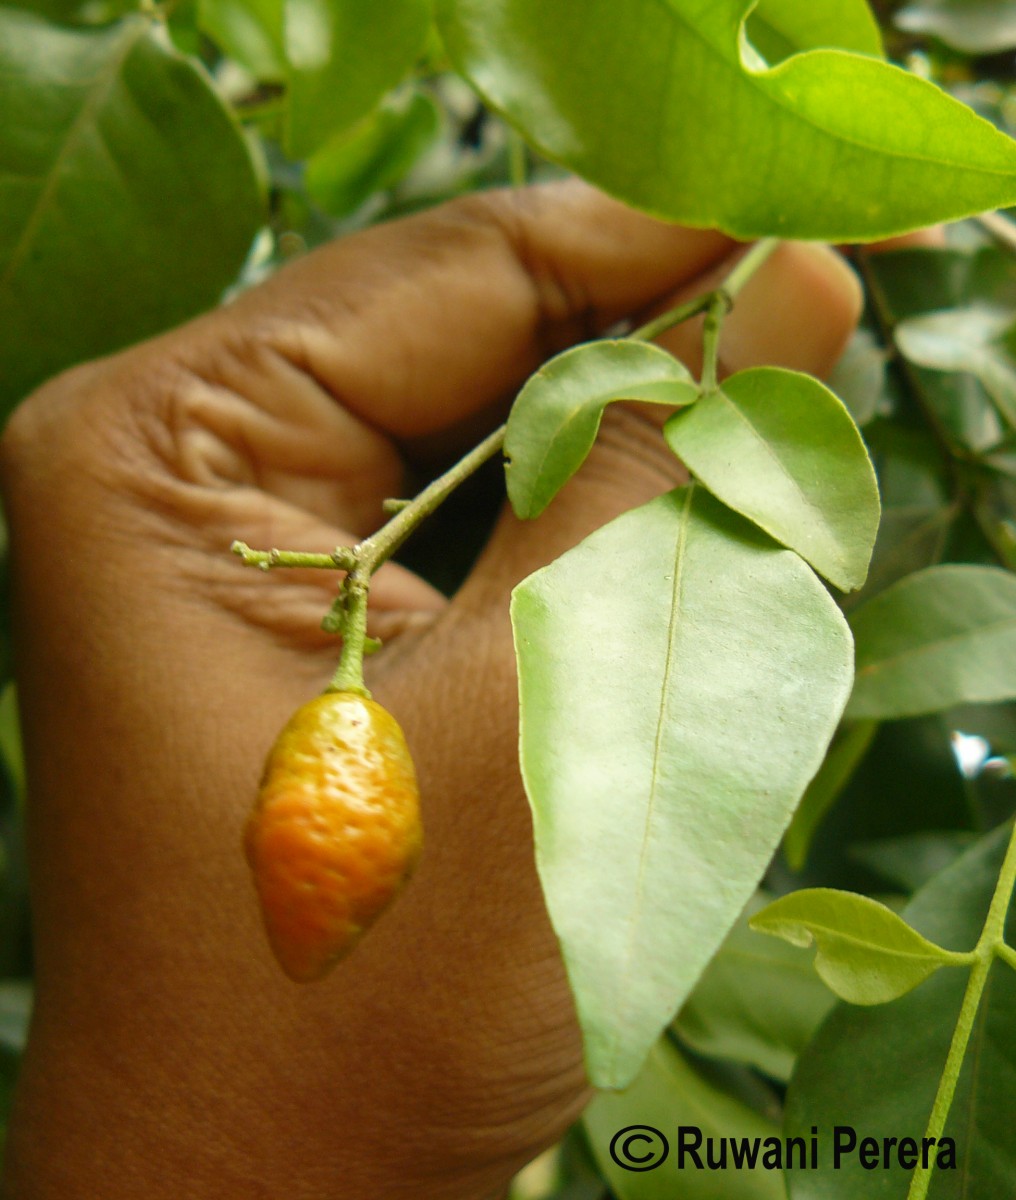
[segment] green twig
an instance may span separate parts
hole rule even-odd
[[[706,314],[703,336],[703,368],[701,382],[703,390],[707,392],[715,390],[717,383],[719,340],[724,318],[732,307],[737,296],[752,277],[777,248],[781,242],[776,238],[766,238],[752,245],[724,280],[720,287],[676,306],[637,328],[629,336],[629,340],[646,341],[652,340],[668,330],[702,313]]]
[[[706,313],[703,331],[703,363],[700,382],[704,394],[709,394],[718,390],[719,353],[719,341],[724,319],[733,302],[725,290],[721,290],[716,293]]]
[[[628,336],[627,340],[642,341],[650,341],[670,329],[706,311],[716,293],[709,292],[671,309],[634,330]]]
[[[330,631],[341,630],[343,641],[340,661],[328,691],[350,691],[369,696],[363,677],[363,658],[369,648],[366,627],[370,580],[379,567],[391,557],[421,522],[438,508],[453,491],[501,448],[506,430],[503,424],[411,500],[385,501],[386,510],[396,513],[379,531],[354,547],[338,547],[330,554],[275,550],[257,551],[237,540],[230,547],[246,564],[266,570],[276,567],[306,567],[340,569],[348,572],[338,596],[323,626]]]
[[[724,281],[723,289],[733,302],[743,288],[756,272],[780,245],[780,239],[771,237],[756,242],[739,261]]]
[[[369,576],[383,563],[392,556],[421,521],[435,511],[456,488],[499,451],[504,442],[505,428],[503,424],[410,501],[377,532],[354,549],[359,569]]]
[[[996,956],[1003,958],[1013,966],[1013,955],[1004,942],[1006,918],[1016,880],[1016,825],[1015,823],[980,938],[974,952],[975,960],[963,999],[956,1026],[924,1136],[937,1142],[941,1139],[946,1125],[968,1045],[989,972]],[[930,1161],[928,1166],[919,1165],[911,1179],[907,1200],[926,1200],[934,1167]]]
[[[279,567],[292,568],[306,568],[352,570],[356,564],[355,551],[345,547],[338,547],[330,553],[314,553],[295,551],[285,551],[273,548],[266,551],[253,550],[244,542],[236,540],[231,544],[230,550],[240,557],[245,565],[256,566],[263,570]]]
[[[369,593],[369,578],[364,578],[359,568],[349,574],[344,582],[341,595],[343,602],[343,639],[340,660],[327,691],[353,691],[368,698],[370,694],[364,683],[363,662],[365,651],[367,616]]]

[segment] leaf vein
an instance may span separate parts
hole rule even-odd
[[[651,785],[649,794],[636,878],[635,901],[628,917],[624,966],[620,974],[623,998],[631,996],[631,989],[628,984],[635,952],[636,930],[639,920],[653,814],[656,803],[659,779],[658,765],[668,703],[669,684],[673,667],[674,655],[673,651],[681,605],[681,590],[687,535],[690,522],[690,511],[695,495],[695,486],[690,486],[681,514],[675,549],[675,567],[667,634],[667,646],[659,709],[653,747]],[[622,1009],[615,1027],[614,1050],[624,1033],[624,1010]]]

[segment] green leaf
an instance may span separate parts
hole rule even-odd
[[[345,134],[325,146],[306,162],[305,180],[308,195],[327,212],[335,216],[344,216],[354,212],[374,196],[399,182],[437,135],[440,127],[440,114],[433,100],[419,91],[390,98]]]
[[[941,562],[950,532],[959,512],[958,505],[932,504],[907,504],[883,508],[881,519],[867,579],[863,588],[849,597],[846,607],[858,606],[909,574]],[[894,463],[890,470],[898,471],[899,463]]]
[[[60,25],[69,26],[79,25],[98,26],[107,24],[137,10],[136,0],[19,0],[18,4],[8,6],[32,13]]]
[[[289,83],[286,149],[292,157],[305,158],[323,145],[327,139],[365,116],[386,92],[405,76],[422,50],[430,25],[430,0],[287,0],[285,11],[285,41]]]
[[[725,503],[802,556],[841,590],[852,591],[864,582],[879,522],[879,499],[874,470],[854,421],[837,397],[812,376],[774,367],[762,367],[741,372],[727,379],[720,390],[705,396],[691,407],[670,417],[664,430],[667,441],[697,479]]]
[[[809,779],[818,770],[850,684],[850,639],[843,617],[816,577],[797,555],[779,547],[697,487],[675,491],[610,523],[514,590],[512,612],[520,674],[522,772],[534,815],[538,868],[577,1003],[591,1078],[598,1087],[623,1087],[633,1078],[658,1034],[688,995],[755,888]]]
[[[873,721],[859,721],[842,727],[832,745],[819,771],[809,784],[784,838],[784,852],[791,870],[800,871],[804,866],[813,837],[822,820],[850,780],[870,746],[879,725]]]
[[[320,149],[327,141],[368,115],[385,93],[407,75],[424,46],[430,27],[430,0],[387,0],[382,4],[367,0],[199,0],[201,28],[259,80],[286,84],[285,147],[291,157],[303,160]]]
[[[957,49],[972,54],[992,54],[1016,46],[1016,3],[1012,0],[920,0],[910,4],[894,15],[894,22],[900,28],[910,33],[932,34]]]
[[[642,1072],[628,1089],[620,1093],[602,1093],[595,1097],[582,1118],[596,1159],[617,1200],[765,1200],[783,1200],[785,1194],[780,1172],[756,1167],[717,1171],[680,1169],[676,1143],[681,1129],[699,1129],[704,1137],[700,1157],[705,1158],[705,1137],[761,1140],[764,1155],[765,1139],[779,1137],[779,1127],[714,1082],[665,1039],[661,1039],[653,1048]],[[662,1152],[662,1144],[648,1130],[660,1131],[668,1140],[669,1152],[657,1169],[627,1170],[619,1166],[610,1152],[611,1144],[621,1161],[631,1161]],[[615,1142],[616,1134],[633,1126],[648,1127],[645,1133],[630,1129],[638,1140],[626,1144],[623,1136]]]
[[[946,565],[926,569],[905,578],[854,611],[850,619],[856,642],[856,679],[846,715],[851,718],[884,720],[938,711],[961,703],[979,703],[1016,698],[1016,576],[1002,569],[970,565]]]
[[[198,0],[198,19],[200,27],[222,50],[251,73],[258,81],[281,82],[285,80],[287,71],[282,0]]]
[[[19,804],[23,804],[25,792],[25,771],[20,723],[17,703],[16,686],[13,682],[8,682],[0,692],[0,759],[7,771],[16,800]]]
[[[895,887],[903,889],[907,894],[915,892],[929,881],[931,877],[947,867],[973,843],[977,836],[968,830],[951,831],[929,831],[859,843],[850,848],[851,858],[862,863]]]
[[[866,896],[825,888],[799,890],[775,901],[750,920],[752,930],[773,935],[800,947],[816,943],[815,969],[822,980],[841,998],[857,1005],[882,1005],[909,992],[944,965],[961,965],[956,956],[929,942],[886,906]]]
[[[105,353],[174,325],[215,302],[239,271],[263,214],[259,183],[246,143],[199,67],[174,52],[159,24],[136,16],[101,30],[67,30],[11,9],[0,10],[0,110],[9,115],[0,125],[0,211],[0,326],[5,330],[0,358],[0,403],[7,408],[49,375],[76,362]]]
[[[450,57],[485,98],[546,154],[632,205],[697,226],[716,226],[742,239],[769,235],[847,241],[871,239],[1016,202],[1016,148],[1011,139],[931,84],[874,58],[845,49],[812,49],[803,13],[823,6],[780,5],[796,19],[781,31],[801,51],[769,70],[741,33],[753,0],[589,0],[581,5],[548,5],[541,0],[437,0],[438,20]]]
[[[27,1039],[28,1028],[33,1004],[33,990],[31,982],[27,980],[6,979],[0,982],[0,1047],[19,1056],[23,1053]]]
[[[623,399],[671,405],[691,404],[700,392],[686,368],[670,354],[653,344],[627,340],[602,340],[574,347],[553,358],[530,378],[515,400],[507,424],[504,449],[507,458],[506,475],[508,495],[517,516],[530,519],[539,515],[585,460],[595,440],[606,404]]]
[[[908,324],[909,320],[948,310],[964,309],[1013,311],[1016,306],[1016,264],[1012,255],[993,246],[972,253],[956,250],[909,250],[863,256],[863,265],[871,299],[887,329]],[[976,376],[968,372],[948,372],[921,367],[905,357],[906,379],[934,420],[940,435],[944,433],[961,456],[965,450],[979,456],[996,447],[1006,433],[995,405]]]
[[[833,1005],[835,999],[816,976],[808,954],[781,941],[760,939],[748,927],[748,918],[764,907],[768,899],[761,893],[752,899],[705,972],[672,1026],[676,1035],[699,1055],[744,1062],[781,1081],[789,1081],[795,1061]]]
[[[763,0],[747,15],[746,34],[752,45],[771,66],[804,49],[836,47],[881,57],[883,53],[881,33],[866,0],[825,0],[819,5],[810,0]]]
[[[911,1172],[894,1164],[887,1169],[865,1170],[854,1153],[834,1167],[830,1132],[835,1125],[854,1127],[859,1136],[920,1138],[925,1130],[967,982],[966,972],[942,970],[920,987],[890,1005],[868,1008],[839,1005],[800,1057],[788,1096],[785,1134],[806,1137],[814,1124],[826,1134],[818,1171],[792,1171],[788,1183],[791,1200],[905,1200]],[[930,1191],[931,1200],[996,1200],[1016,1194],[1016,1143],[1012,1136],[1013,1098],[1016,1094],[1016,972],[997,962],[992,968],[977,1017],[945,1133],[956,1140],[956,1169],[935,1172]],[[931,940],[955,950],[969,950],[979,938],[1004,855],[1009,828],[1001,828],[988,835],[927,884],[904,911],[905,920]],[[1008,942],[1016,942],[1016,905],[1007,920]]]
[[[935,312],[903,321],[895,329],[895,340],[904,357],[922,366],[944,372],[965,371],[975,375],[994,402],[1001,416],[1012,429],[1016,429],[1016,362],[1010,350],[1014,320],[1012,311],[980,305]]]
[[[845,351],[828,377],[828,384],[831,391],[840,398],[858,425],[863,427],[888,408],[887,393],[887,367],[889,352],[868,329],[862,327],[856,331]]]

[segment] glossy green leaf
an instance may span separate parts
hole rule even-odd
[[[879,56],[883,53],[881,33],[866,0],[824,0],[820,5],[808,0],[763,0],[747,15],[746,34],[752,46],[771,66],[804,49],[834,47]]]
[[[839,1005],[802,1054],[789,1091],[784,1131],[791,1136],[806,1136],[815,1124],[827,1133],[818,1171],[792,1171],[788,1183],[791,1200],[905,1200],[911,1172],[896,1165],[865,1171],[855,1153],[834,1166],[830,1132],[835,1125],[853,1126],[860,1136],[920,1138],[925,1130],[967,982],[967,971],[944,970],[893,1004],[869,1008]],[[991,971],[956,1091],[945,1134],[956,1140],[956,1169],[937,1171],[932,1180],[929,1200],[996,1200],[1016,1194],[1016,1142],[1013,1138],[1013,1099],[1016,1095],[1016,972],[997,961]],[[928,938],[955,951],[971,950],[979,937],[1001,864],[1010,829],[1002,828],[987,836],[929,882],[903,912],[906,920]],[[1016,943],[1016,908],[1011,907],[1007,923],[1008,942]]]
[[[198,0],[198,19],[201,29],[224,51],[260,81],[284,82],[287,71],[285,44],[283,0]]]
[[[849,781],[871,744],[878,727],[875,721],[858,721],[842,727],[832,745],[819,771],[809,784],[784,838],[784,852],[791,870],[799,871],[804,865],[814,834],[824,817]]]
[[[697,1054],[746,1063],[785,1083],[790,1077],[796,1058],[836,1001],[812,969],[810,954],[777,939],[762,940],[748,928],[748,919],[766,905],[768,899],[761,893],[751,900],[673,1023],[673,1032]]]
[[[895,14],[894,20],[898,27],[908,32],[934,35],[957,49],[973,54],[989,54],[1016,47],[1016,3],[1012,0],[916,0]]]
[[[838,997],[858,1005],[882,1005],[907,993],[944,965],[957,965],[956,956],[929,942],[886,906],[866,896],[825,888],[799,890],[780,898],[752,918],[749,923],[753,930],[779,937],[798,947],[816,944],[815,970]]]
[[[787,7],[798,19],[782,31],[802,51],[770,69],[741,34],[753,0],[592,0],[580,5],[547,5],[541,0],[437,0],[438,20],[451,58],[485,98],[551,157],[634,206],[697,226],[717,226],[740,238],[774,235],[844,241],[870,239],[1016,202],[1016,145],[987,122],[931,84],[875,58],[839,49],[810,49],[801,4]]]
[[[970,565],[935,566],[906,577],[853,612],[850,619],[856,642],[856,679],[846,715],[853,718],[889,719],[938,711],[958,704],[986,702],[1016,698],[1016,576],[1000,569]]]
[[[336,216],[345,216],[355,211],[372,197],[396,184],[410,169],[438,133],[440,121],[438,109],[430,97],[420,92],[408,92],[404,95],[392,97],[345,134],[326,145],[306,162],[305,179],[308,195],[327,212]]]
[[[665,438],[695,477],[721,500],[799,554],[841,590],[851,591],[864,582],[878,527],[879,499],[874,470],[854,421],[837,397],[812,376],[779,368],[763,367],[740,372],[724,381],[721,389],[671,417],[665,428]]]
[[[507,493],[517,516],[528,519],[538,516],[584,461],[595,440],[606,404],[620,399],[637,400],[673,406],[692,403],[700,392],[686,368],[670,354],[651,343],[607,339],[573,347],[550,360],[528,380],[513,404],[505,435]]]
[[[11,9],[0,10],[0,140],[0,202],[5,218],[0,228],[0,325],[4,332],[0,357],[0,400],[7,408],[56,370],[155,333],[215,303],[241,267],[263,214],[258,181],[247,145],[200,68],[173,51],[159,23],[137,16],[100,30],[65,30]]]
[[[704,1138],[746,1139],[750,1147],[758,1138],[762,1155],[767,1148],[765,1139],[779,1137],[778,1126],[726,1091],[693,1064],[672,1044],[662,1038],[653,1048],[643,1070],[629,1088],[619,1093],[602,1093],[595,1097],[583,1116],[586,1133],[598,1163],[617,1200],[755,1200],[783,1200],[785,1193],[779,1171],[733,1167],[731,1159],[725,1171],[696,1170],[691,1159],[682,1171],[680,1164],[680,1130],[698,1128],[704,1137],[700,1157],[705,1158]],[[650,1131],[658,1131],[668,1139],[669,1152],[656,1169],[626,1170],[618,1165],[611,1153],[639,1168],[647,1155],[651,1161],[662,1154],[662,1143]],[[630,1129],[636,1140],[628,1142],[618,1133],[636,1125],[648,1130]]]
[[[289,84],[287,123],[287,150],[294,158],[304,158],[319,148],[329,137],[346,128],[369,112],[383,95],[407,74],[423,47],[430,24],[430,0],[287,0],[285,11],[285,42]]]
[[[935,312],[903,321],[895,329],[895,341],[906,358],[922,366],[940,371],[966,371],[976,376],[1009,426],[1016,430],[1016,360],[1012,353],[1014,315],[1012,311],[979,305]]]
[[[534,815],[538,868],[577,1003],[591,1079],[600,1087],[622,1087],[631,1081],[656,1037],[687,996],[751,896],[809,779],[818,769],[849,689],[851,648],[846,624],[823,586],[798,556],[777,546],[698,487],[675,491],[612,522],[515,589],[511,608],[520,673],[522,772]]]

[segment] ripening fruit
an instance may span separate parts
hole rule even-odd
[[[268,756],[256,803],[245,829],[245,852],[253,874],[271,947],[285,972],[297,982],[320,979],[354,944],[397,894],[415,866],[423,844],[415,770],[401,729],[391,714],[374,701],[351,692],[324,693],[298,709],[282,731]]]

